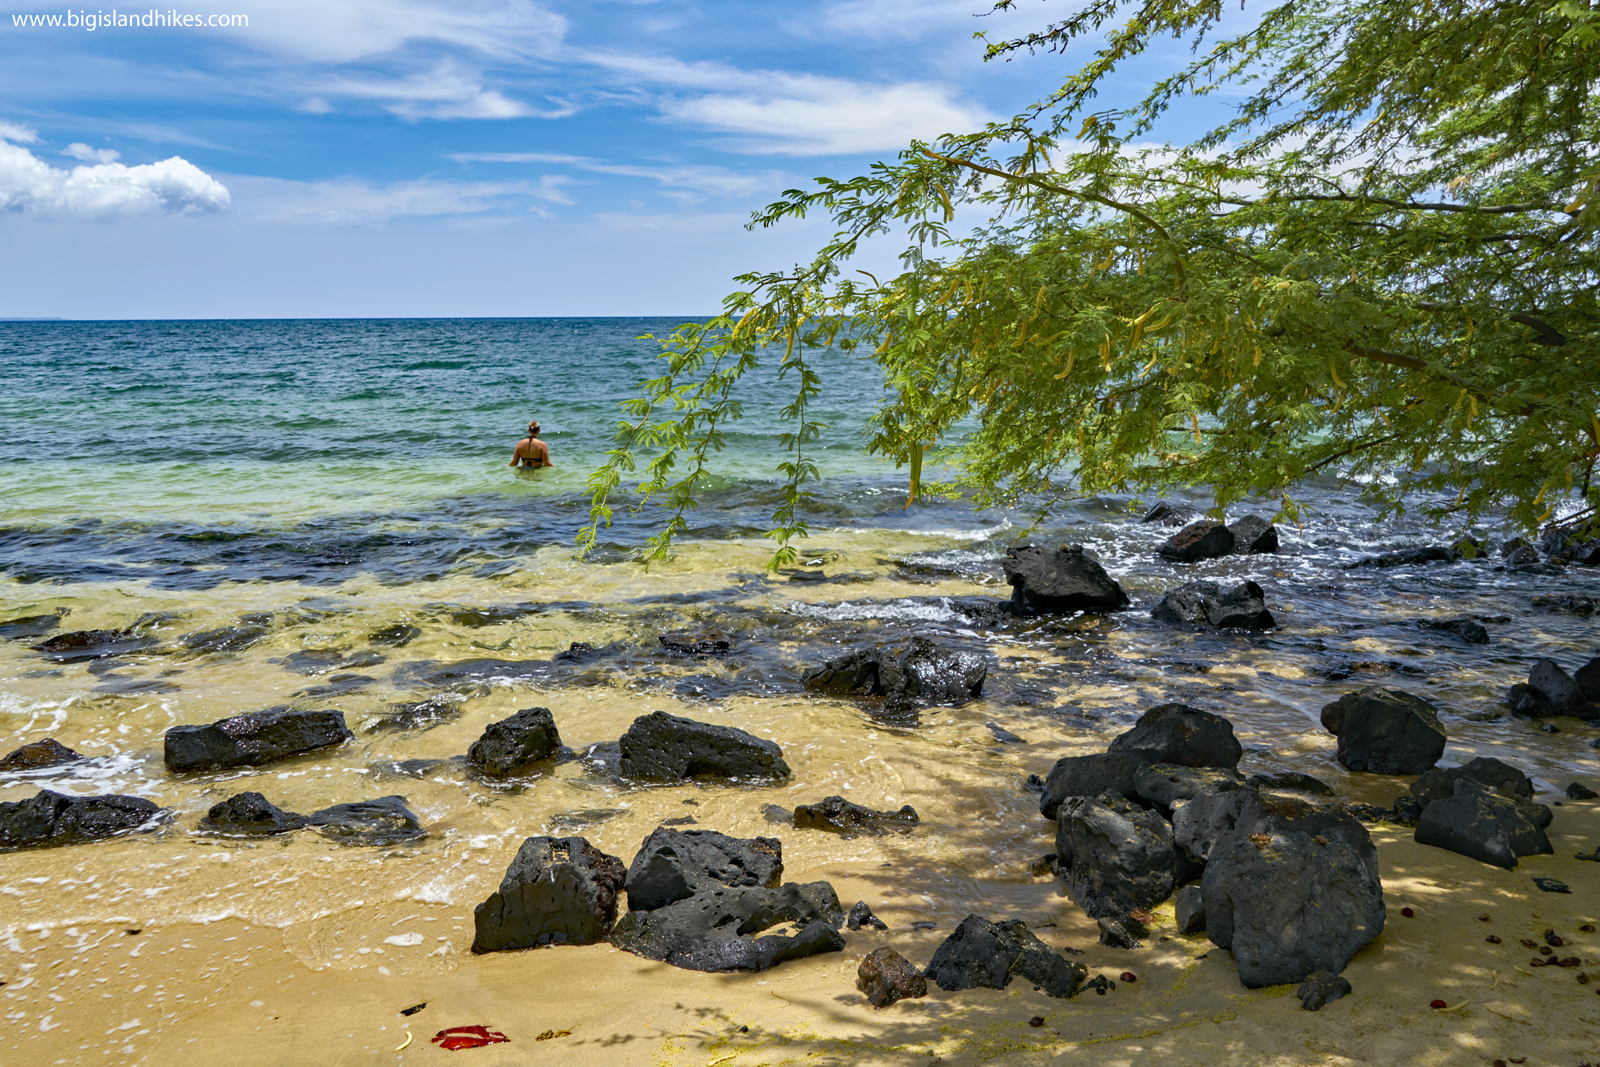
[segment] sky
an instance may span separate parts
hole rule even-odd
[[[197,25],[105,25],[129,8],[50,6],[43,0],[0,0],[0,317],[141,318],[678,315],[713,314],[741,271],[779,268],[804,258],[828,236],[825,218],[748,232],[749,213],[815,176],[852,177],[919,138],[972,130],[1017,111],[1057,86],[1084,56],[1047,54],[986,63],[975,31],[1008,38],[1060,16],[1066,4],[1024,0],[1017,11],[985,15],[984,0],[160,0]],[[34,14],[76,25],[28,25]]]

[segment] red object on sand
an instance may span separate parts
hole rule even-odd
[[[1125,983],[1135,983],[1137,979],[1134,973],[1130,972],[1122,972],[1118,979]]]
[[[441,1048],[452,1051],[462,1049],[483,1047],[490,1044],[510,1041],[505,1035],[481,1025],[450,1027],[440,1031],[432,1038],[433,1042],[439,1044]]]
[[[1441,1009],[1447,1006],[1446,1002],[1443,1000],[1435,1000],[1430,1003],[1430,1007],[1434,1009]]]
[[[1403,907],[1401,910],[1402,917],[1410,918],[1414,916],[1414,910],[1409,907]]]

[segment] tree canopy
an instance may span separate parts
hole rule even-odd
[[[818,471],[806,449],[818,433],[811,411],[820,383],[809,356],[831,344],[876,360],[888,390],[868,432],[867,449],[910,465],[915,498],[924,454],[935,457],[978,504],[1187,485],[1211,486],[1219,509],[1240,499],[1274,500],[1284,518],[1302,514],[1295,487],[1322,471],[1358,478],[1379,505],[1471,520],[1494,510],[1531,529],[1563,507],[1594,510],[1600,441],[1600,265],[1595,258],[1600,176],[1600,12],[1587,0],[1282,0],[1231,26],[1218,0],[1066,0],[1061,21],[1023,38],[985,43],[990,59],[1092,46],[1090,62],[1010,121],[913,145],[865,175],[790,191],[751,220],[758,227],[823,211],[837,230],[811,261],[788,270],[744,275],[715,320],[683,327],[664,343],[665,370],[629,408],[615,448],[592,478],[594,533],[629,480],[669,514],[653,548],[666,552],[739,409],[733,384],[760,371],[793,391],[778,469],[786,488],[773,522],[782,563]],[[1169,37],[1189,45],[1189,57],[1135,100],[1107,100],[1109,79]],[[1226,120],[1182,145],[1154,140],[1176,104],[1226,91],[1239,101]],[[907,235],[899,276],[879,280],[850,266],[864,239],[886,232]],[[988,217],[975,231],[953,233],[956,211]]]

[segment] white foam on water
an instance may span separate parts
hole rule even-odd
[[[942,603],[915,602],[910,601],[866,602],[843,601],[837,604],[814,604],[792,601],[783,605],[783,609],[796,616],[832,621],[882,620],[901,621],[950,622],[963,617]]]

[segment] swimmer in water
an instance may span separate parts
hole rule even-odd
[[[538,438],[540,431],[540,425],[536,420],[528,423],[528,436],[517,443],[509,466],[533,469],[553,467],[550,457],[548,446]]]

